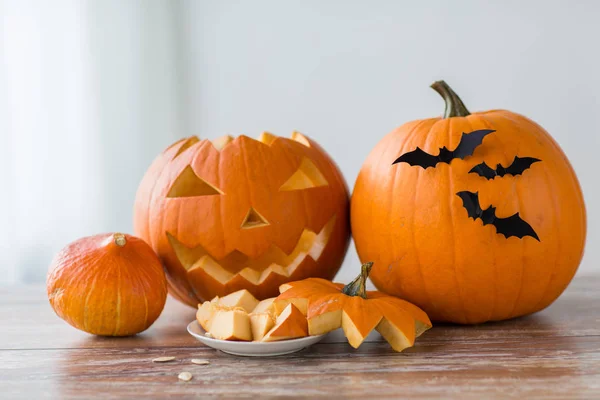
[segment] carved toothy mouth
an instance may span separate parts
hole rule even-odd
[[[334,216],[324,225],[321,231],[317,233],[308,229],[304,229],[294,249],[288,254],[277,246],[273,244],[257,258],[252,259],[238,250],[233,251],[220,260],[216,261],[202,245],[191,248],[187,247],[167,231],[167,237],[177,257],[184,268],[189,273],[197,269],[202,269],[209,275],[222,284],[226,284],[239,276],[256,285],[262,284],[272,273],[287,277],[291,276],[300,264],[309,256],[317,262],[328,242],[334,227],[336,217]]]

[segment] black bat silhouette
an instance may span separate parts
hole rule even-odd
[[[429,167],[434,167],[440,162],[449,164],[454,159],[458,158],[462,159],[473,154],[474,150],[481,144],[485,136],[496,130],[477,130],[467,134],[463,132],[459,143],[455,150],[450,151],[445,146],[440,149],[438,156],[430,155],[418,147],[413,151],[405,153],[395,160],[391,165],[398,163],[405,162],[412,166],[419,166],[425,169]]]
[[[518,212],[510,217],[504,218],[500,218],[496,217],[495,212],[496,208],[490,205],[487,209],[482,210],[479,203],[478,192],[461,191],[456,194],[462,199],[464,208],[466,209],[469,217],[475,219],[481,219],[484,225],[490,224],[494,225],[498,234],[502,234],[507,238],[514,236],[521,238],[525,236],[530,236],[540,241],[539,237],[531,226],[525,221],[521,219]]]
[[[509,166],[505,168],[500,164],[497,164],[495,171],[484,162],[473,167],[468,173],[475,173],[490,180],[495,178],[497,176],[503,177],[505,175],[512,175],[514,176],[522,174],[526,170],[534,163],[542,160],[530,157],[521,158],[515,155],[514,161]]]

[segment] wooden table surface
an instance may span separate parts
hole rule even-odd
[[[55,316],[48,303],[43,286],[0,287],[0,398],[104,398],[231,397],[235,396],[256,397],[276,396],[345,398],[349,397],[376,398],[470,398],[483,399],[511,397],[600,399],[600,276],[578,276],[560,299],[548,309],[529,317],[471,327],[439,325],[424,334],[411,349],[395,354],[379,336],[373,336],[357,350],[351,348],[339,332],[332,333],[322,342],[293,355],[268,358],[247,358],[231,356],[203,346],[186,332],[186,325],[194,319],[194,310],[169,299],[165,310],[154,326],[141,335],[128,338],[101,338],[88,335],[72,328]],[[152,363],[152,359],[160,356],[175,356],[177,361],[162,364]],[[194,376],[190,382],[180,382],[176,376],[183,371],[190,371]],[[204,366],[190,364],[192,358],[207,358],[211,364]]]

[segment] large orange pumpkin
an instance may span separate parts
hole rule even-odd
[[[375,261],[371,277],[377,289],[403,298],[423,308],[432,319],[466,324],[511,318],[535,312],[548,306],[562,293],[574,275],[582,257],[586,233],[586,215],[582,193],[574,171],[559,146],[544,129],[526,117],[504,110],[469,113],[456,94],[442,81],[432,85],[446,100],[445,117],[408,122],[384,137],[370,153],[359,174],[354,189],[351,207],[352,232],[360,259]]]
[[[235,138],[227,136],[211,141],[190,137],[173,144],[154,161],[138,189],[134,213],[135,232],[153,247],[165,264],[171,293],[180,300],[194,307],[200,302],[245,288],[259,299],[276,296],[281,283],[312,277],[333,278],[344,258],[349,240],[349,197],[346,185],[338,168],[321,147],[297,131],[290,139],[263,133],[258,140],[243,136]]]
[[[159,316],[166,302],[167,286],[162,264],[151,248],[142,240],[133,236],[117,233],[97,235],[80,239],[68,245],[58,253],[51,264],[47,279],[47,292],[50,303],[57,315],[76,328],[96,335],[113,336],[125,336],[135,334],[147,329]]]

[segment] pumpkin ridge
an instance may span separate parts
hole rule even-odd
[[[555,272],[559,263],[559,260],[561,252],[561,247],[562,241],[558,239],[556,247],[556,254],[554,263],[546,286],[542,292],[540,297],[538,301],[532,309],[536,310],[540,307],[540,303],[544,301],[548,291],[552,285],[552,283],[555,277]],[[558,226],[560,223],[560,216],[558,212],[559,208],[557,205],[556,195],[555,197],[556,190],[555,186],[551,184],[548,171],[544,169],[545,173],[546,179],[545,178],[546,187],[550,188],[549,192],[554,194],[550,196],[552,201],[553,218],[554,226]]]
[[[176,158],[182,154],[183,153],[194,147],[196,144],[201,142],[201,140],[196,136],[192,136],[185,139],[172,158],[172,160]]]
[[[492,253],[492,270],[494,279],[493,280],[494,292],[493,290],[494,295],[492,297],[492,306],[489,313],[487,320],[494,319],[495,311],[498,300],[498,277],[497,264],[496,259],[495,250],[493,246],[489,246],[490,250]],[[483,121],[486,127],[492,129],[492,124],[485,115],[479,115],[480,120]],[[496,233],[490,230],[490,243],[494,242]],[[495,135],[496,139],[501,142],[500,135]],[[507,155],[504,149],[504,146],[502,146],[502,150],[506,158]]]
[[[125,270],[128,274],[128,280],[135,283],[137,287],[139,287],[150,290],[151,288],[148,287],[147,282],[155,278],[152,273],[152,271],[144,266],[145,267],[137,269],[137,274],[131,274],[129,270]],[[142,297],[144,300],[144,313],[143,326],[148,326],[149,308],[147,295],[145,292]],[[167,293],[166,287],[164,287],[162,291],[165,292],[165,298]]]
[[[414,249],[415,247],[415,258],[418,265],[418,268],[423,284],[424,291],[429,302],[432,306],[436,315],[443,315],[440,311],[432,296],[431,296],[427,287],[425,276],[422,270],[423,265],[419,256],[419,248],[415,233],[415,216],[414,213],[411,217],[411,233]],[[422,175],[427,172],[424,170],[419,168],[417,171],[417,177],[415,187],[412,198],[412,208],[414,209],[417,201],[419,189],[421,187]],[[429,142],[434,136],[431,134],[435,125],[443,122],[445,125],[449,120],[440,119],[442,120],[436,120],[429,128],[425,137],[424,147],[429,148]]]
[[[164,155],[176,146],[189,139],[189,137],[186,137],[179,139],[174,142],[167,147],[161,154],[162,155]]]
[[[95,290],[96,285],[98,280],[98,271],[93,271],[91,267],[90,269],[94,276],[93,280],[87,291],[86,297],[84,302],[83,313],[83,327],[85,331],[89,331],[88,324],[88,314],[89,308],[88,306],[89,300],[92,294]]]
[[[116,291],[116,304],[115,311],[116,309],[115,325],[113,333],[114,337],[119,331],[121,319],[121,283],[122,275],[121,268],[118,266],[116,267],[117,273],[116,284],[117,282],[115,293]]]
[[[521,241],[520,245],[521,251],[521,257],[519,281],[519,289],[516,297],[508,315],[515,315],[515,312],[521,300],[523,289],[524,274],[526,267],[527,269],[525,254],[525,249],[524,249],[526,245],[525,241]],[[520,136],[524,132],[519,126],[518,121],[513,118],[507,111],[504,116],[503,114],[500,118],[504,118],[512,127],[512,129],[516,130]],[[514,178],[512,186],[513,190],[513,198],[516,198],[518,203],[518,209],[522,211],[522,202],[520,194],[516,186],[516,178]],[[541,139],[536,131],[537,140]],[[534,130],[528,130],[528,132],[534,132]],[[500,146],[503,148],[505,146]]]
[[[559,226],[560,219],[557,212],[558,211],[556,196],[557,191],[555,185],[551,184],[549,178],[549,173],[547,168],[543,168],[545,177],[544,182],[549,191],[552,205],[553,227]],[[553,280],[560,256],[560,252],[561,240],[557,240],[555,257],[555,261],[553,265],[546,284],[544,290],[541,292],[538,300],[533,308],[535,311],[539,306],[539,304],[543,302],[547,292],[551,285]],[[514,118],[506,118],[514,128],[520,132],[522,131]],[[515,313],[521,294],[521,289],[519,292],[519,296],[511,312],[511,315]],[[528,131],[537,133],[538,131],[534,125],[533,128]],[[561,153],[560,149],[555,146],[554,150]],[[538,139],[542,139],[538,133]]]
[[[148,222],[146,231],[149,232],[151,231],[152,219],[153,221],[151,210],[154,198],[154,194],[156,187],[158,183],[161,179],[166,169],[166,166],[168,162],[167,160],[165,163],[157,174],[158,175],[154,181],[152,182],[152,186],[149,192],[147,208],[147,220]],[[153,248],[156,245],[153,242],[152,238],[150,238],[149,243]]]
[[[432,119],[421,120],[416,122],[409,132],[405,135],[405,139],[400,154],[394,157],[396,158],[406,150],[414,137],[419,132],[419,128],[426,123],[430,123],[433,125],[428,129],[431,130],[435,124],[440,120],[432,117]],[[388,212],[388,220],[391,219],[391,215],[394,207],[390,206],[394,203],[396,187],[395,182],[397,177],[400,173],[400,166],[398,165],[392,177],[391,188],[392,186],[389,203]],[[428,292],[427,289],[424,276],[421,270],[421,266],[417,256],[417,269],[420,275],[424,294],[431,304],[431,297]],[[412,235],[413,245],[416,246],[416,240],[413,229],[411,229]],[[415,193],[413,190],[413,207],[415,202]],[[371,216],[370,220],[373,220],[372,213],[373,207],[370,207],[371,212]],[[420,176],[420,170],[418,173],[417,182]],[[390,164],[387,161],[385,165]],[[414,216],[412,216],[413,220]]]
[[[438,121],[426,120],[422,120],[416,122],[410,131],[406,134],[405,139],[400,152],[394,159],[398,157],[405,152],[411,141],[419,130],[418,129],[427,122],[432,122],[432,127],[429,128],[431,129]],[[388,191],[390,193],[388,203],[391,206],[388,206],[387,221],[391,220],[393,209],[392,205],[396,196],[397,185],[395,184],[397,178],[400,174],[400,165],[394,171],[391,181],[389,185],[392,189]],[[420,270],[425,296],[430,300],[430,298],[425,287],[425,283],[424,278]],[[373,207],[369,207],[370,213],[370,219],[373,220]]]
[[[455,193],[452,170],[451,170],[449,165],[447,169],[448,173],[448,212],[451,228],[449,236],[452,241],[452,245],[448,247],[452,248],[452,263],[455,289],[458,296],[458,303],[462,311],[463,315],[466,315],[466,309],[463,298],[463,294],[461,288],[462,286],[459,282],[457,264],[457,252],[455,248],[456,238],[456,224],[454,220],[453,209],[454,193]],[[448,121],[446,129],[448,133],[448,137],[447,144],[453,148],[457,147],[451,142],[453,130],[451,120],[441,120],[444,121]],[[465,120],[469,123],[468,119]]]
[[[308,211],[306,197],[306,193],[302,192],[302,200],[304,211],[303,220],[304,218],[304,226],[307,226],[308,220]],[[283,152],[283,158],[287,161],[291,168],[289,169],[294,170],[295,166],[294,160],[290,160],[290,156],[286,153],[288,152]],[[299,238],[302,237],[302,233],[300,233]],[[285,143],[286,146],[287,142],[283,142]],[[302,162],[302,160],[299,161]]]

